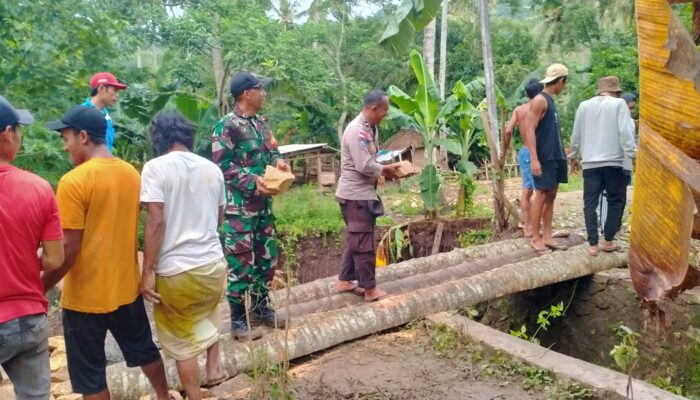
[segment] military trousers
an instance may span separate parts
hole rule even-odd
[[[269,289],[268,285],[272,280],[278,252],[276,235],[273,215],[268,211],[251,216],[237,215],[226,215],[224,222],[224,253],[228,264],[227,283],[227,300],[233,304],[243,304],[246,293],[250,292],[251,297],[260,299],[267,296]]]
[[[357,280],[359,288],[370,289],[376,287],[376,249],[374,237],[374,230],[376,217],[383,214],[383,208],[381,200],[348,200],[337,198],[346,226],[346,248],[343,254],[339,275],[339,280],[350,281]]]

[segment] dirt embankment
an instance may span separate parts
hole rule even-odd
[[[617,269],[581,279],[500,298],[478,306],[480,322],[493,326],[503,331],[516,330],[525,324],[530,335],[536,331],[538,313],[561,301],[566,306],[570,304],[564,317],[551,319],[552,324],[547,331],[541,330],[537,336],[542,346],[599,365],[618,370],[609,352],[622,340],[616,334],[622,324],[641,335],[638,347],[641,358],[633,373],[635,377],[654,383],[668,380],[670,385],[683,387],[686,394],[700,396],[700,290],[683,294],[673,302],[667,302],[661,306],[666,312],[666,332],[657,330],[657,319],[648,319],[631,284],[628,269]]]
[[[321,278],[337,275],[345,247],[345,232],[341,232],[340,236],[331,234],[321,235],[309,235],[302,238],[298,243],[298,257],[299,265],[295,272],[298,283],[306,283]],[[439,252],[447,252],[459,247],[459,236],[472,230],[483,229],[489,225],[489,219],[463,219],[439,221],[432,221],[424,220],[412,222],[410,226],[410,238],[413,251],[412,258],[427,256],[431,254],[438,223],[443,223],[442,238],[440,242]],[[378,227],[375,231],[375,240],[378,244],[388,227]],[[284,271],[284,254],[281,254],[278,269]]]

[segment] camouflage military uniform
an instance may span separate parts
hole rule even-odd
[[[224,228],[225,239],[224,252],[229,266],[227,296],[230,303],[241,304],[246,293],[250,288],[252,296],[260,298],[267,296],[268,290],[267,284],[272,280],[277,253],[277,247],[271,197],[256,194],[256,177],[264,175],[266,165],[274,165],[280,158],[277,143],[263,118],[257,115],[250,117],[243,116],[237,109],[221,119],[215,127],[212,140],[213,160],[222,169],[226,183],[226,201]]]

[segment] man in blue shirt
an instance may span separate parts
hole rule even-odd
[[[107,148],[111,153],[115,137],[115,133],[112,121],[107,107],[113,105],[118,101],[119,95],[119,91],[127,88],[127,85],[121,82],[112,74],[108,72],[98,72],[91,77],[90,82],[90,86],[91,90],[90,95],[82,105],[96,108],[102,112],[107,123],[106,140]]]

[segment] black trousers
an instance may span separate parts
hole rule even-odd
[[[359,288],[370,289],[376,287],[376,259],[374,235],[375,217],[383,213],[381,201],[363,200],[361,201],[338,199],[347,229],[346,243],[347,247],[343,254],[339,276],[339,280],[352,281],[357,280]]]
[[[627,177],[621,167],[598,167],[600,168],[583,169],[584,191],[584,211],[585,221],[589,245],[597,245],[599,240],[598,229],[598,219],[597,210],[600,199],[600,195],[604,190],[607,194],[607,204],[608,208],[607,215],[603,229],[605,240],[612,241],[620,228],[626,200],[626,195]]]

